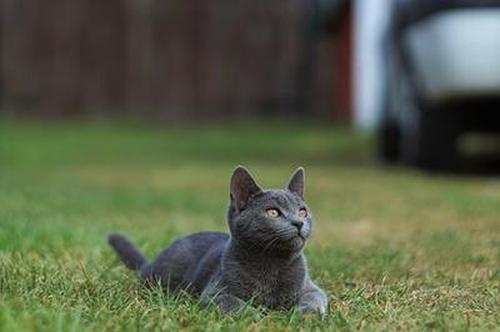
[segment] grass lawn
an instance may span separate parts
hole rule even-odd
[[[431,175],[408,169],[382,167],[371,159],[371,138],[333,127],[323,126],[256,122],[249,125],[213,126],[201,128],[165,129],[126,125],[100,125],[3,123],[0,129],[0,331],[37,330],[174,330],[182,328],[193,330],[253,331],[286,330],[385,329],[494,330],[500,327],[500,179]],[[237,164],[247,165],[263,187],[282,187],[296,166],[305,165],[307,174],[306,198],[315,216],[315,228],[306,250],[312,276],[328,293],[330,305],[326,317],[300,317],[291,312],[246,311],[235,317],[225,317],[213,308],[205,309],[189,296],[163,293],[141,287],[133,274],[120,263],[106,243],[106,235],[113,230],[126,233],[150,258],[180,235],[207,230],[225,230],[229,175]]]

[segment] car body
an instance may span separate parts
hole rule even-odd
[[[500,132],[500,0],[446,0],[442,1],[418,0],[395,1],[385,41],[386,58],[385,99],[380,123],[381,155],[387,160],[399,160],[408,164],[431,168],[452,167],[459,163],[460,157],[458,141],[463,134],[473,132]]]

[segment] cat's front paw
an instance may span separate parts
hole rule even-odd
[[[225,314],[229,315],[233,315],[235,314],[244,306],[245,302],[242,300],[234,296],[230,295],[219,295],[216,299],[215,301],[220,310]]]
[[[297,305],[296,310],[301,314],[313,314],[318,313],[323,316],[327,310],[327,298],[324,292],[318,289],[315,291],[304,294]]]
[[[320,313],[322,316],[326,313],[328,302],[326,294],[319,288],[311,282],[310,282],[308,286],[309,290],[303,293],[300,298],[297,304],[296,309],[298,313],[304,314]]]
[[[297,305],[296,309],[299,314],[306,314],[304,315],[311,314],[315,314],[319,313],[322,317],[326,312],[326,305],[322,303],[304,303],[306,304],[301,304]]]

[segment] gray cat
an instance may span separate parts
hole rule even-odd
[[[228,214],[228,223],[230,234],[211,232],[206,232],[190,235],[177,240],[150,264],[124,236],[113,234],[108,241],[128,268],[139,271],[140,276],[148,285],[160,283],[162,287],[173,291],[184,290],[197,297],[205,304],[216,303],[224,313],[234,313],[248,301],[272,309],[287,309],[295,306],[298,311],[306,313],[313,312],[325,313],[327,305],[326,295],[309,277],[306,260],[302,250],[311,232],[312,218],[309,210],[304,201],[304,171],[301,167],[294,173],[286,189],[270,190],[262,190],[244,167],[238,166],[233,173],[230,186],[230,204]]]

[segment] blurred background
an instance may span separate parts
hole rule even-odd
[[[1,32],[1,97],[4,113],[48,119],[101,117],[117,119],[130,118],[152,121],[198,121],[273,114],[302,114],[346,121],[350,119],[351,16],[352,6],[349,1],[258,1],[158,1],[154,0],[68,1],[21,1],[2,0]]]
[[[500,129],[498,112],[500,89],[500,46],[495,34],[500,33],[500,5],[498,0],[449,0],[437,2],[426,0],[352,0],[230,1],[164,1],[148,0],[72,1],[52,0],[48,2],[2,0],[0,22],[0,107],[2,116],[15,119],[132,121],[169,125],[215,122],[248,119],[290,118],[342,125],[378,134],[373,148],[384,161],[397,161],[430,169],[458,169],[480,153],[497,158],[500,148],[498,137],[491,139]]]

